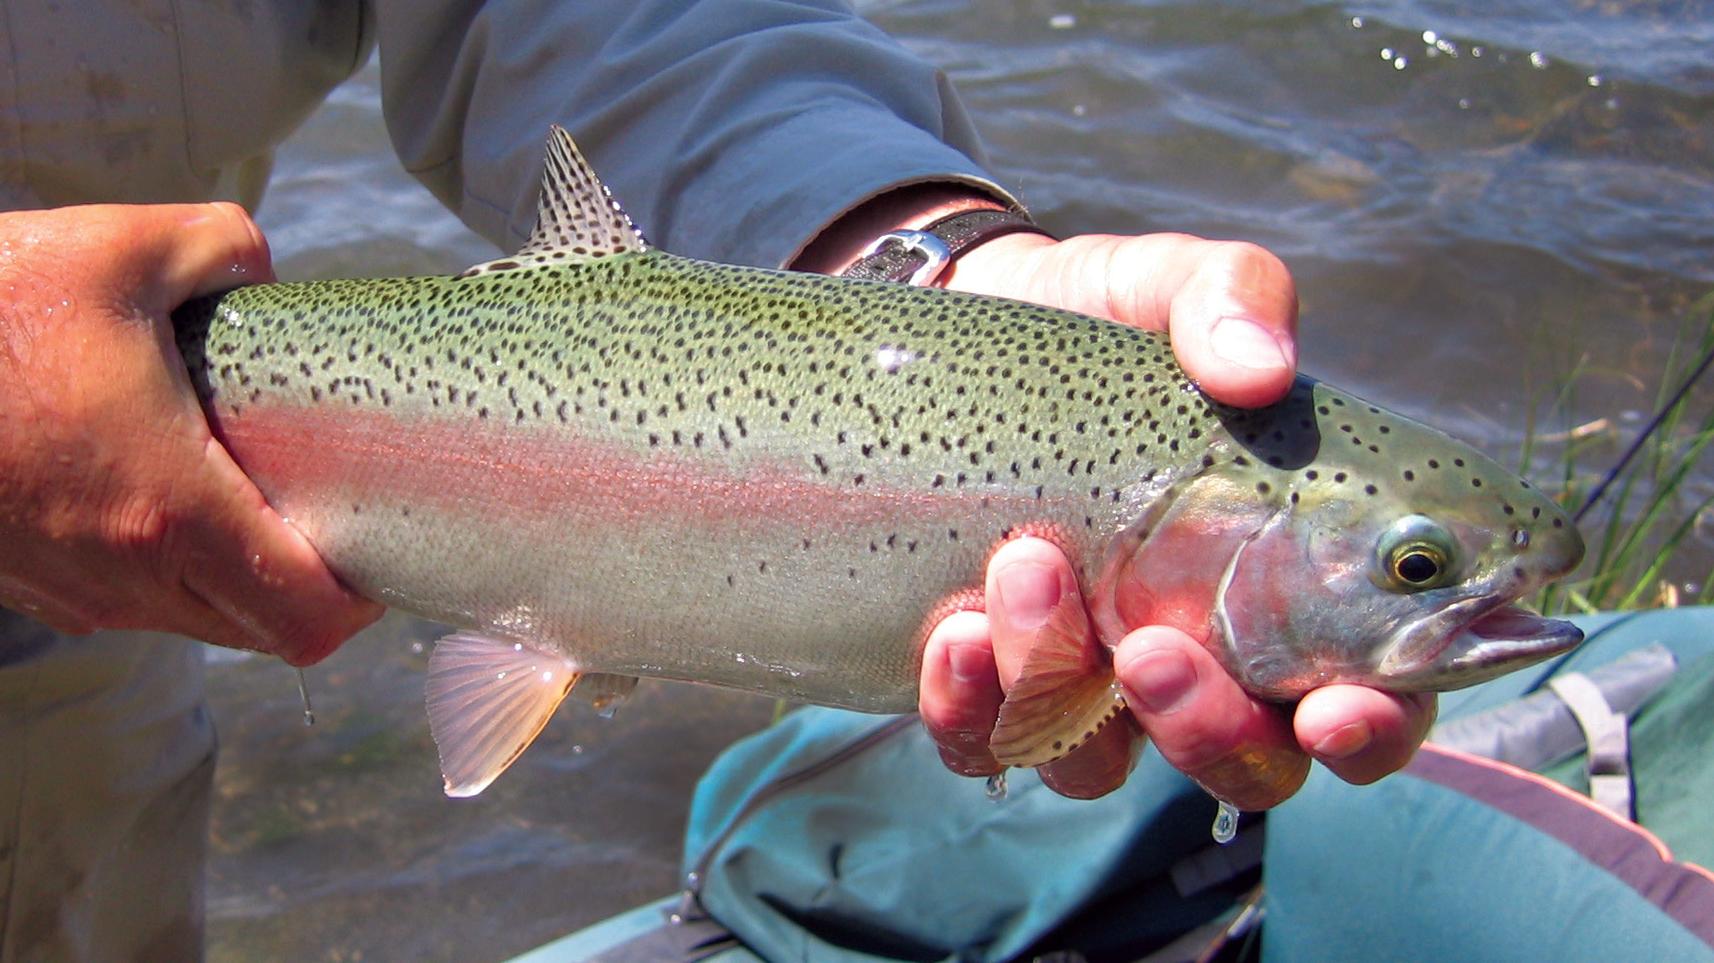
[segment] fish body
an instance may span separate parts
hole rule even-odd
[[[1556,504],[1489,459],[1440,433],[1306,377],[1277,406],[1249,412],[1213,403],[1183,375],[1162,336],[1050,308],[967,294],[691,261],[648,248],[559,131],[551,145],[540,228],[524,252],[456,276],[257,285],[187,305],[175,318],[180,347],[216,433],[275,508],[301,529],[338,575],[363,595],[467,630],[437,649],[429,697],[450,791],[476,791],[517,755],[579,676],[599,675],[614,692],[633,676],[685,679],[881,713],[913,710],[926,630],[954,609],[978,606],[986,561],[1004,540],[1027,532],[1054,539],[1077,564],[1097,634],[1109,646],[1138,624],[1172,623],[1203,640],[1253,693],[1287,700],[1328,681],[1358,681],[1398,690],[1455,688],[1565,649],[1576,631],[1505,606],[1578,564],[1582,541]],[[1070,667],[1080,684],[1029,686],[1002,711],[1001,760],[1034,765],[1059,755],[1117,709],[1111,673],[1078,653],[1043,652],[1044,679]]]

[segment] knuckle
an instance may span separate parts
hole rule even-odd
[[[178,565],[174,564],[182,555],[183,523],[160,497],[152,493],[127,496],[109,513],[105,538],[119,553],[142,562],[146,567],[163,575],[172,575],[175,583]]]
[[[1215,255],[1231,265],[1273,271],[1285,271],[1284,263],[1273,252],[1262,246],[1253,242],[1240,240],[1216,241]]]

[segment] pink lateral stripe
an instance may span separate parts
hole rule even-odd
[[[569,506],[617,525],[671,517],[714,527],[776,524],[782,520],[814,519],[823,527],[968,515],[983,495],[946,489],[907,491],[872,483],[859,487],[837,474],[838,483],[816,479],[806,456],[799,465],[781,457],[738,465],[715,454],[689,454],[674,448],[638,450],[608,440],[467,420],[408,419],[354,408],[332,410],[253,405],[216,420],[216,433],[244,469],[268,491],[323,492],[345,498],[366,491],[431,507],[462,511],[502,509],[536,518],[564,518]],[[988,495],[990,505],[1005,502],[1040,509],[1029,496]]]

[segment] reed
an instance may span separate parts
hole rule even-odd
[[[1654,408],[1658,416],[1641,426],[1622,457],[1612,454],[1619,434],[1612,419],[1601,419],[1551,434],[1541,433],[1540,425],[1565,423],[1587,361],[1574,365],[1540,418],[1532,416],[1520,453],[1521,465],[1532,465],[1548,444],[1558,448],[1554,467],[1561,502],[1576,513],[1590,550],[1584,566],[1571,578],[1545,588],[1533,602],[1545,614],[1678,606],[1714,601],[1714,550],[1696,540],[1699,520],[1714,510],[1714,484],[1706,457],[1714,437],[1714,406],[1706,402],[1714,393],[1706,365],[1714,346],[1714,298],[1711,294],[1695,307],[1679,330],[1659,381]]]

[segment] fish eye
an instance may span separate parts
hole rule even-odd
[[[1454,557],[1452,536],[1442,526],[1425,516],[1411,515],[1397,521],[1383,534],[1377,546],[1378,582],[1385,588],[1397,591],[1409,592],[1438,587],[1449,581]]]
[[[1438,577],[1442,568],[1442,562],[1435,554],[1420,548],[1414,548],[1396,557],[1393,564],[1394,574],[1400,579],[1413,585],[1425,585]]]

